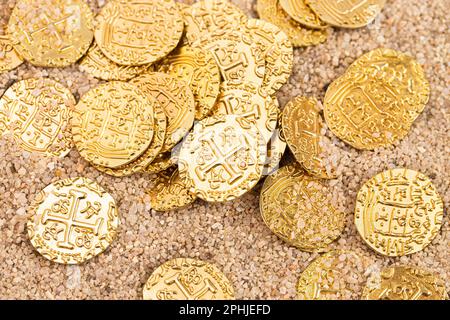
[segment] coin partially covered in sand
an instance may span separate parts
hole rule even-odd
[[[414,266],[392,266],[383,269],[380,273],[373,274],[368,280],[362,295],[362,299],[367,300],[444,300],[448,299],[444,281],[434,274],[430,272]]]
[[[93,39],[93,14],[86,2],[82,0],[18,0],[13,10],[10,17],[8,25],[8,31],[16,49],[20,56],[35,65],[45,67],[64,67],[76,62],[89,48]]]
[[[144,300],[229,300],[234,299],[234,290],[232,284],[220,270],[215,266],[209,263],[194,259],[186,258],[177,258],[166,262],[154,270],[144,287],[143,294]]]
[[[72,178],[54,182],[38,194],[30,207],[30,215],[27,226],[28,233],[31,243],[40,254],[52,261],[65,264],[80,264],[104,251],[115,238],[119,224],[118,212],[114,199],[101,187],[96,183],[86,178]]]
[[[339,237],[344,228],[346,214],[336,210],[332,203],[330,192],[321,180],[308,175],[298,164],[294,163],[281,168],[271,175],[267,177],[262,188],[260,198],[260,211],[264,221],[271,231],[283,240],[295,246],[304,251],[319,252],[326,250],[327,246]]]

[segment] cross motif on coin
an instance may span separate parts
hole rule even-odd
[[[208,292],[216,293],[217,289],[210,279],[203,279],[203,286],[196,290],[192,290],[192,288],[188,288],[181,280],[182,276],[181,272],[175,274],[164,282],[168,285],[175,284],[180,290],[187,299],[198,300]]]
[[[205,143],[210,147],[211,153],[215,156],[211,162],[203,166],[198,167],[196,171],[198,176],[203,180],[206,180],[205,173],[208,173],[217,166],[221,166],[229,175],[228,183],[232,184],[241,177],[241,174],[235,170],[234,166],[229,163],[228,160],[229,159],[240,151],[246,148],[246,146],[241,144],[233,147],[232,149],[225,153],[219,148],[214,140],[210,138],[203,141]]]
[[[42,223],[46,225],[48,221],[60,223],[64,226],[64,237],[63,241],[58,241],[56,246],[63,248],[72,250],[74,249],[74,245],[70,240],[71,233],[74,228],[82,228],[90,231],[94,233],[94,234],[98,234],[100,228],[103,222],[102,218],[97,219],[94,224],[84,222],[77,220],[77,213],[81,210],[79,210],[81,199],[86,198],[86,193],[78,191],[71,190],[69,194],[71,199],[70,203],[70,207],[67,214],[63,216],[55,214],[60,212],[53,212],[49,209],[45,210],[42,216]]]

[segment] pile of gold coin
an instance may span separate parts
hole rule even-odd
[[[277,26],[287,34],[292,43],[296,47],[301,47],[315,45],[325,42],[328,37],[330,28],[332,27],[353,29],[363,27],[373,22],[376,17],[381,11],[385,4],[386,0],[361,0],[353,1],[329,0],[325,1],[321,0],[257,0],[257,11],[261,19],[267,20]]]
[[[370,24],[384,7],[385,0],[338,1],[298,0],[258,0],[256,8],[261,19],[250,19],[237,7],[227,0],[201,0],[189,5],[167,0],[110,0],[95,18],[86,2],[81,0],[18,0],[9,20],[7,36],[0,36],[0,72],[11,70],[25,62],[42,67],[63,67],[78,63],[81,71],[103,81],[76,101],[70,90],[54,80],[31,78],[17,81],[0,97],[0,134],[10,133],[18,146],[27,151],[58,158],[66,157],[75,146],[81,156],[101,172],[117,177],[140,173],[156,174],[152,187],[146,191],[152,208],[158,211],[169,211],[190,205],[198,198],[210,202],[231,201],[250,191],[268,174],[260,192],[260,211],[262,220],[277,237],[303,251],[323,253],[301,273],[297,286],[298,299],[343,299],[356,296],[366,299],[447,299],[444,283],[435,275],[415,266],[391,266],[369,278],[362,293],[355,290],[355,282],[346,283],[341,275],[347,270],[364,279],[367,263],[355,252],[330,249],[344,231],[347,214],[334,203],[331,180],[339,174],[327,160],[323,140],[327,129],[353,148],[368,150],[389,146],[404,138],[429,101],[430,86],[422,68],[411,56],[398,51],[382,48],[368,52],[354,62],[345,73],[329,86],[322,104],[315,97],[297,96],[280,109],[276,94],[289,79],[293,66],[293,47],[316,45],[327,40],[330,27],[359,28]],[[412,169],[398,168],[380,173],[365,182],[357,195],[354,222],[363,241],[378,254],[392,257],[413,254],[426,248],[440,232],[443,218],[443,202],[429,178]],[[79,177],[54,182],[39,193],[30,207],[27,231],[32,244],[41,255],[52,261],[65,264],[80,264],[106,250],[117,235],[120,216],[114,199],[93,180]],[[233,283],[215,266],[205,261],[181,257],[166,262],[154,270],[144,287],[143,299],[234,299]],[[287,146],[296,161],[277,168]]]

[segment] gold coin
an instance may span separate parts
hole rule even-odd
[[[187,186],[180,177],[177,169],[166,172],[159,172],[155,184],[152,188],[147,191],[147,193],[150,197],[151,208],[157,211],[168,211],[185,207],[193,203],[196,199],[195,195],[191,194]]]
[[[8,30],[15,49],[26,60],[35,65],[45,67],[64,67],[73,64],[86,53],[93,39],[93,15],[88,5],[83,0],[19,0],[13,10],[8,23]]]
[[[216,101],[220,90],[221,76],[219,68],[216,63],[214,58],[210,52],[206,50],[191,47],[187,45],[180,46],[159,64],[158,71],[167,73],[188,84],[194,96],[195,102],[195,119],[200,120],[209,114]]]
[[[32,244],[39,253],[49,260],[64,264],[80,264],[104,251],[112,242],[116,235],[119,224],[118,210],[114,200],[106,191],[95,182],[85,178],[73,178],[58,181],[48,186],[38,194],[30,207],[30,214],[27,225],[28,235]]]
[[[167,152],[160,153],[148,166],[147,165],[143,171],[143,172],[150,173],[158,173],[168,169],[177,164],[177,159],[174,158],[171,151],[167,151]]]
[[[374,274],[370,277],[364,290],[362,296],[362,300],[447,300],[448,297],[445,286],[445,282],[432,273],[417,267],[405,266],[393,266],[382,269],[381,273]]]
[[[264,89],[251,83],[235,82],[224,82],[221,86],[221,91],[214,109],[214,115],[234,115],[241,116],[237,119],[240,123],[240,126],[246,129],[250,129],[256,125],[262,137],[267,143],[271,138],[276,127],[278,118],[279,108],[277,98],[271,98]]]
[[[356,292],[351,287],[355,287],[357,278],[359,274],[363,274],[366,270],[364,261],[354,252],[342,250],[335,250],[324,254],[315,259],[302,273],[297,284],[297,299],[302,300],[348,300],[355,297]],[[350,283],[348,279],[352,279]]]
[[[9,37],[9,36],[0,36],[0,73],[2,73],[14,69],[23,63],[23,59],[22,59],[14,48],[13,44]]]
[[[144,72],[149,69],[149,65],[135,66],[125,66],[116,64],[105,56],[95,42],[94,42],[84,58],[81,61],[79,65],[81,71],[85,72],[91,75],[96,78],[108,81],[114,80],[125,81],[129,80]]]
[[[421,65],[411,56],[395,50],[384,48],[378,48],[363,55],[359,58],[348,68],[347,73],[355,72],[356,73],[364,73],[377,79],[382,79],[399,98],[398,98],[403,104],[408,106],[407,111],[403,116],[413,121],[421,114],[429,100],[430,94],[430,84]]]
[[[266,179],[261,191],[260,202],[260,209],[263,220],[273,233],[283,240],[295,246],[304,251],[315,252],[320,252],[325,250],[329,244],[338,238],[343,230],[345,222],[345,214],[335,209],[332,204],[330,192],[326,186],[318,179],[308,175],[295,163],[282,167]]]
[[[363,27],[371,23],[381,11],[387,0],[329,0],[325,1],[317,0],[306,0],[306,2],[309,6],[319,17],[323,21],[333,26],[345,28],[358,28]]]
[[[228,32],[234,30],[236,26],[245,25],[247,18],[244,12],[227,0],[200,0],[188,8],[183,11],[184,17],[186,24],[186,37],[191,44],[201,39],[206,39],[210,37],[210,34],[220,31]]]
[[[319,17],[315,13],[307,4],[307,0],[280,0],[280,4],[284,11],[287,12],[290,17],[298,22],[303,25],[310,28],[317,29],[323,29],[329,27],[325,22],[321,21]]]
[[[2,103],[0,99],[0,137],[4,136],[5,135],[10,132],[9,119],[5,111],[2,106],[1,108]]]
[[[182,17],[174,1],[170,0],[120,0],[108,2],[102,9],[96,19],[97,26],[95,32],[95,39],[102,52],[111,60],[120,65],[143,65],[152,63],[164,57],[176,47],[182,36],[184,25]]]
[[[328,36],[328,30],[326,29],[320,30],[308,29],[289,17],[287,13],[283,10],[278,0],[258,0],[256,8],[260,18],[269,22],[275,25],[285,32],[294,47],[299,47],[315,45],[325,42]]]
[[[220,270],[215,266],[209,263],[194,259],[186,258],[176,258],[166,262],[154,270],[144,287],[143,294],[144,300],[230,300],[234,299],[234,290],[232,284]]]
[[[95,168],[103,172],[116,177],[121,177],[140,172],[149,172],[148,166],[150,166],[153,161],[157,161],[158,157],[163,146],[166,134],[167,119],[162,106],[151,96],[147,95],[147,98],[154,111],[154,131],[153,138],[149,146],[143,154],[133,161],[126,165],[115,168],[110,168],[93,164]],[[151,167],[154,168],[155,164]]]
[[[288,103],[283,110],[282,119],[283,132],[285,133],[285,137],[289,147],[296,159],[309,174],[322,178],[335,178],[331,168],[327,170],[320,156],[322,152],[322,148],[320,144],[320,140],[324,126],[317,100],[313,98],[298,96]]]
[[[162,106],[167,118],[166,138],[161,152],[170,151],[189,131],[192,128],[195,116],[195,101],[194,96],[188,85],[183,81],[181,81],[171,75],[158,72],[148,72],[132,80],[131,83],[136,85],[146,94],[153,97]]]
[[[410,169],[393,169],[381,173],[368,180],[358,192],[355,211],[355,223],[358,231],[364,240],[372,249],[381,254],[389,256],[401,256],[410,254],[423,250],[435,237],[441,228],[443,216],[443,203],[433,184],[425,175]]]
[[[77,105],[72,120],[72,133],[75,144],[82,157],[93,164],[105,167],[116,168],[127,164],[135,160],[149,147],[153,136],[154,124],[152,103],[143,92],[133,85],[124,82],[114,81],[97,86],[85,94]]]
[[[181,177],[190,188],[190,191],[203,200],[213,202],[230,201],[242,195],[255,186],[261,177],[266,154],[266,142],[262,139],[256,126],[248,127],[243,125],[238,116],[230,115],[223,115],[206,118],[196,123],[193,130],[182,143],[178,164]]]
[[[266,64],[263,86],[270,95],[274,95],[288,80],[291,74],[293,66],[293,47],[287,35],[276,26],[263,20],[257,19],[249,19],[246,25],[247,29],[252,33],[254,41],[263,48]]]
[[[208,50],[212,53],[221,72],[222,77],[224,81],[240,81],[251,82],[258,86],[262,85],[264,81],[266,67],[264,54],[258,45],[254,41],[253,37],[249,34],[242,30],[228,31],[219,30],[200,41],[194,42],[192,46]]]
[[[281,127],[278,127],[273,134],[272,137],[268,143],[267,148],[267,154],[266,161],[264,166],[263,175],[269,175],[273,173],[277,169],[286,149],[287,144]]]
[[[52,157],[57,157],[61,158],[67,155],[73,146],[72,138],[70,132],[69,125],[71,116],[76,102],[71,92],[66,88],[57,82],[47,78],[38,79],[36,78],[30,78],[15,83],[6,91],[0,100],[0,109],[6,117],[6,125],[10,127],[15,141],[20,147],[26,151],[39,153]]]
[[[394,87],[383,79],[359,72],[352,71],[345,74],[333,82],[328,88],[324,100],[324,117],[329,129],[343,141],[357,149],[370,150],[391,145],[406,136],[410,129],[412,122],[409,115],[413,109],[408,102],[408,97],[398,95]]]

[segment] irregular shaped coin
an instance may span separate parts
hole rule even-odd
[[[159,62],[158,71],[167,73],[188,84],[191,90],[194,95],[196,112],[195,119],[200,120],[209,114],[215,103],[219,94],[221,79],[220,71],[213,56],[209,51],[198,48],[194,48],[187,45],[181,45],[166,58]]]
[[[14,69],[23,63],[23,59],[22,59],[14,48],[9,36],[0,36],[0,73],[2,73]]]
[[[8,31],[15,48],[19,54],[26,60],[35,65],[45,67],[64,67],[73,64],[86,53],[93,39],[93,14],[86,2],[82,0],[18,0],[13,10],[10,17],[8,25]]]
[[[115,238],[119,224],[119,218],[116,204],[113,198],[101,187],[97,183],[86,178],[71,178],[52,183],[37,195],[30,207],[30,214],[27,225],[28,235],[32,244],[39,253],[49,260],[64,264],[80,264],[104,251]]]
[[[232,200],[242,195],[255,186],[261,177],[266,155],[266,142],[262,138],[256,126],[248,127],[242,124],[238,116],[230,115],[222,115],[203,119],[196,124],[193,130],[182,143],[178,164],[180,175],[192,192],[198,197],[206,201],[219,202]]]
[[[315,252],[324,251],[328,245],[338,238],[343,230],[345,222],[345,213],[336,210],[332,204],[330,192],[320,180],[308,175],[295,163],[282,167],[266,179],[262,188],[260,198],[260,209],[262,217],[267,226],[280,238],[304,251]]]
[[[334,178],[333,168],[327,168],[320,156],[322,153],[322,149],[320,142],[324,125],[320,112],[317,99],[298,96],[288,103],[283,110],[282,120],[283,132],[285,132],[285,137],[289,147],[296,159],[309,174],[322,178]]]
[[[397,168],[380,173],[367,181],[358,192],[355,211],[355,224],[358,231],[369,247],[381,254],[389,256],[401,256],[411,254],[422,250],[435,238],[441,228],[443,216],[443,202],[431,181],[424,175],[413,170]]]
[[[315,45],[325,42],[328,36],[328,30],[326,29],[320,30],[308,29],[302,26],[297,22],[289,17],[287,13],[282,8],[278,0],[258,0],[256,9],[260,18],[274,24],[286,33],[294,47],[299,47]]]
[[[447,300],[448,296],[446,290],[444,281],[432,273],[417,267],[409,266],[393,266],[382,269],[381,273],[373,274],[369,279],[362,295],[362,299],[367,300]]]
[[[75,99],[70,91],[59,83],[53,80],[46,78],[39,79],[35,78],[31,78],[17,82],[8,88],[0,100],[0,109],[3,115],[3,126],[10,128],[16,143],[23,149],[30,152],[40,153],[48,156],[61,158],[67,155],[72,148],[73,144],[69,126],[71,117],[75,104]]]
[[[83,158],[96,165],[105,167],[116,168],[132,162],[145,152],[152,140],[154,127],[153,109],[152,104],[144,93],[134,85],[117,81],[113,81],[98,86],[86,93],[77,105],[72,120],[72,132],[75,145]]]
[[[140,65],[150,64],[164,57],[176,47],[182,36],[184,24],[181,14],[173,0],[120,0],[118,1],[110,1],[102,8],[96,19],[95,39],[102,52],[110,59],[116,63],[122,65],[131,65],[135,66]]]
[[[166,262],[154,270],[144,287],[143,292],[143,296],[144,300],[229,300],[234,299],[234,290],[232,284],[220,270],[215,266],[206,262],[189,258],[176,258]]]
[[[193,203],[196,198],[189,190],[182,179],[180,178],[178,170],[174,169],[158,173],[157,178],[153,187],[146,192],[150,197],[151,208],[158,211],[168,211],[185,207]]]
[[[358,28],[363,27],[371,23],[381,11],[387,0],[329,0],[325,1],[319,0],[305,0],[309,6],[319,17],[323,21],[333,26],[345,28]]]

